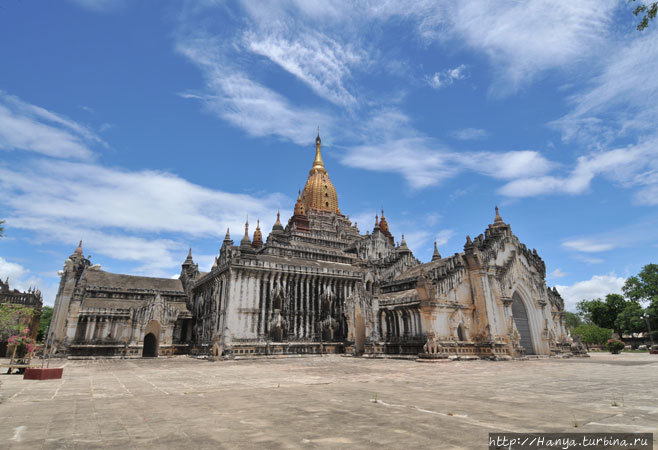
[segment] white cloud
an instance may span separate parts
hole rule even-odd
[[[647,245],[658,241],[655,231],[655,225],[657,218],[654,214],[643,218],[636,217],[634,221],[627,225],[607,231],[583,236],[577,236],[565,239],[562,243],[562,247],[584,253],[576,257],[590,263],[599,263],[603,261],[592,257],[591,253],[598,253],[605,252],[620,248],[635,246],[639,244]]]
[[[559,285],[555,286],[565,301],[565,309],[575,312],[577,303],[582,300],[587,299],[604,298],[607,294],[614,293],[622,293],[621,289],[625,281],[624,277],[617,277],[616,274],[610,274],[606,275],[594,275],[591,279],[577,282],[569,286]]]
[[[263,27],[273,23],[286,23],[289,29],[311,27],[336,36],[349,35],[352,42],[363,36],[364,31],[382,23],[410,24],[424,42],[440,42],[452,47],[456,45],[465,46],[488,56],[497,73],[493,90],[499,94],[511,93],[528,84],[542,72],[552,69],[567,69],[577,62],[594,59],[608,35],[611,16],[618,3],[614,0],[583,0],[576,2],[565,0],[537,0],[532,2],[472,0],[455,2],[417,1],[411,6],[403,2],[389,1],[347,3],[327,0],[319,2],[294,0],[262,3],[242,2],[252,21]]]
[[[94,144],[107,145],[96,134],[87,128],[59,115],[37,106],[32,105],[12,96],[0,91],[0,149],[7,150],[19,150],[33,152],[48,156],[62,158],[89,159],[94,155],[90,147]]]
[[[591,253],[600,252],[611,250],[617,246],[611,242],[601,242],[597,240],[589,239],[579,239],[577,240],[571,240],[563,242],[562,245],[567,248],[583,252]]]
[[[8,261],[0,256],[0,278],[4,281],[7,277],[11,280],[15,280],[20,279],[28,272],[22,265]]]
[[[342,156],[341,162],[347,166],[382,172],[399,172],[413,188],[422,188],[438,184],[442,181],[457,174],[457,170],[447,154],[440,151],[434,151],[428,139],[423,137],[401,137],[383,142],[361,145],[352,148]]]
[[[607,144],[618,136],[627,135],[631,130],[655,132],[655,124],[658,119],[658,104],[655,100],[658,95],[658,79],[654,76],[658,71],[658,48],[655,44],[658,37],[658,31],[652,30],[646,34],[630,39],[626,39],[603,59],[603,71],[591,80],[589,88],[572,96],[570,102],[573,108],[570,112],[551,124],[561,130],[565,141],[577,140],[588,145],[598,146]]]
[[[553,278],[561,278],[568,275],[559,268],[557,268],[551,272],[548,276],[548,277]]]
[[[437,185],[463,171],[468,170],[498,179],[514,179],[519,177],[543,175],[556,166],[537,152],[528,150],[500,152],[459,152],[446,148],[414,130],[408,117],[398,110],[377,111],[364,126],[364,136],[370,136],[368,143],[349,148],[340,159],[343,164],[368,170],[398,173],[402,175],[412,187],[417,189]]]
[[[460,140],[479,140],[487,138],[489,136],[489,132],[483,129],[475,128],[466,128],[462,129],[453,131],[450,135],[454,138]]]
[[[453,237],[455,233],[454,230],[448,229],[443,230],[439,231],[435,238],[435,240],[437,244],[437,246],[441,246],[445,244]]]
[[[18,168],[0,166],[0,203],[13,227],[35,232],[32,239],[37,242],[59,242],[73,246],[79,239],[85,240],[85,250],[119,260],[141,262],[140,272],[159,275],[178,265],[187,247],[182,241],[202,237],[222,238],[228,225],[241,236],[245,215],[261,219],[262,229],[267,232],[267,223],[273,223],[277,209],[291,205],[292,201],[279,194],[265,194],[255,197],[250,195],[213,190],[194,184],[171,173],[148,170],[130,170],[104,167],[97,164],[47,159],[42,159],[24,163]],[[13,112],[29,118],[32,128],[39,129],[56,124],[60,131],[84,140],[106,144],[84,127],[47,110],[21,101],[17,98],[1,94],[0,100],[11,106]],[[4,269],[16,271],[20,268],[4,263]],[[157,235],[167,233],[166,239]],[[213,258],[207,257],[205,263]]]
[[[498,73],[492,90],[498,94],[510,94],[530,82],[541,72],[555,68],[564,68],[571,64],[591,58],[596,54],[596,50],[606,37],[612,12],[617,5],[614,0],[603,1],[599,0],[577,1],[538,0],[530,2],[492,2],[485,0],[452,2],[449,14],[440,10],[441,20],[435,31],[437,38],[445,38],[445,33],[468,46],[487,55]]]
[[[148,170],[134,171],[106,168],[98,165],[52,161],[39,161],[23,171],[0,168],[0,183],[6,191],[13,194],[2,200],[15,211],[13,223],[17,226],[26,223],[14,220],[26,218],[39,218],[84,223],[94,226],[115,227],[147,232],[178,231],[184,230],[191,235],[223,235],[224,231],[220,225],[237,214],[241,217],[251,213],[253,217],[276,216],[276,205],[287,201],[282,195],[267,195],[257,198],[244,194],[237,194],[212,190],[196,185],[173,174]]]
[[[201,93],[183,94],[183,97],[201,99],[209,111],[228,121],[253,136],[276,136],[293,141],[298,144],[308,144],[316,128],[320,124],[326,129],[332,129],[333,119],[330,115],[313,109],[293,107],[284,97],[272,90],[254,81],[245,73],[233,67],[230,60],[224,54],[223,45],[210,38],[183,39],[177,46],[178,51],[184,55],[201,69],[206,79],[206,91]]]
[[[548,160],[537,151],[525,150],[519,151],[493,152],[462,153],[456,158],[464,167],[476,172],[500,179],[515,179],[528,176],[540,176],[548,172],[554,168],[556,164]]]
[[[447,69],[443,71],[434,73],[431,77],[427,77],[426,81],[429,85],[435,89],[440,89],[446,87],[451,86],[455,81],[462,80],[469,77],[466,65],[462,64],[452,69]]]
[[[574,258],[581,261],[585,262],[589,264],[600,264],[604,262],[605,262],[605,260],[601,258],[597,258],[589,257],[581,255],[575,255]]]
[[[282,30],[252,31],[245,34],[244,38],[246,47],[251,51],[266,57],[293,75],[306,84],[317,94],[338,105],[353,106],[357,101],[353,94],[345,87],[345,80],[351,76],[351,67],[357,66],[363,63],[365,58],[365,53],[351,48],[316,31],[306,31],[293,33],[287,28]],[[287,36],[295,36],[292,40]]]
[[[427,231],[421,230],[416,231],[404,232],[399,235],[400,237],[403,235],[408,247],[412,252],[416,253],[424,247],[430,241],[431,237],[431,233]],[[396,242],[400,241],[396,236]]]
[[[179,264],[187,248],[186,239],[210,236],[222,238],[228,225],[241,237],[245,215],[262,218],[261,227],[265,233],[269,230],[265,222],[273,223],[278,208],[293,203],[280,194],[264,195],[257,197],[212,190],[199,186],[170,173],[150,171],[132,171],[107,168],[90,164],[55,161],[38,161],[19,171],[0,167],[0,186],[7,194],[0,201],[8,210],[12,226],[36,232],[36,240],[56,241],[72,245],[82,238],[85,243],[85,250],[121,260],[144,263],[139,271],[158,274]],[[170,233],[168,238],[157,237],[154,233]]]
[[[566,176],[542,176],[530,178],[519,178],[501,187],[498,192],[509,197],[529,197],[553,193],[580,194],[588,190],[593,179],[597,176],[602,176],[625,187],[638,186],[647,186],[634,197],[638,203],[651,204],[652,199],[647,197],[658,183],[658,178],[656,174],[658,170],[658,138],[651,138],[638,144],[612,150],[595,152],[579,157],[571,173]]]
[[[117,10],[121,8],[125,5],[125,0],[71,0],[76,4],[90,11],[103,13]]]
[[[31,274],[30,270],[17,263],[12,262],[0,257],[0,277],[4,282],[7,278],[11,289],[16,289],[20,291],[26,291],[29,289],[35,289],[41,291],[44,304],[53,305],[58,285],[58,280],[45,280],[41,277]]]

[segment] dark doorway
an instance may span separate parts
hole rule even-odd
[[[465,341],[464,331],[462,325],[460,324],[457,329],[458,339],[460,341]]]
[[[531,332],[526,308],[518,293],[515,293],[513,297],[512,309],[512,313],[515,324],[520,336],[520,344],[524,347],[526,355],[534,355],[535,353],[532,343]]]
[[[142,357],[157,357],[157,339],[153,333],[149,333],[144,337],[143,352]]]

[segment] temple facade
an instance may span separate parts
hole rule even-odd
[[[250,238],[248,222],[237,246],[228,229],[217,258],[208,272],[201,272],[189,252],[177,280],[129,276],[104,272],[83,257],[81,244],[64,266],[50,336],[60,351],[71,354],[138,355],[150,356],[187,352],[231,356],[339,353],[359,355],[401,355],[432,359],[456,357],[504,359],[529,355],[551,355],[571,353],[564,322],[564,303],[556,289],[547,288],[545,266],[538,254],[521,243],[496,210],[494,221],[475,240],[467,236],[463,252],[442,258],[436,247],[431,262],[423,263],[414,257],[403,236],[397,244],[383,212],[374,218],[374,229],[364,234],[340,211],[337,194],[322,159],[320,136],[316,140],[316,155],[303,190],[299,194],[292,214],[285,227],[278,217],[265,241],[258,222]]]

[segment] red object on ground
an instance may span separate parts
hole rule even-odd
[[[658,354],[658,350],[650,350],[649,353],[652,354]]]
[[[27,380],[29,379],[32,380],[62,379],[63,368],[26,368],[24,374],[24,379]]]

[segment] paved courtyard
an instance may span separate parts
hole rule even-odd
[[[576,432],[653,432],[658,438],[658,356],[643,354],[594,354],[588,359],[549,359],[501,362],[479,361],[439,363],[356,358],[334,356],[264,360],[211,362],[185,357],[136,360],[57,361],[51,366],[64,366],[63,380],[35,381],[23,380],[21,376],[0,375],[0,442],[12,448],[237,448],[486,448],[489,431],[529,432],[534,431]]]

